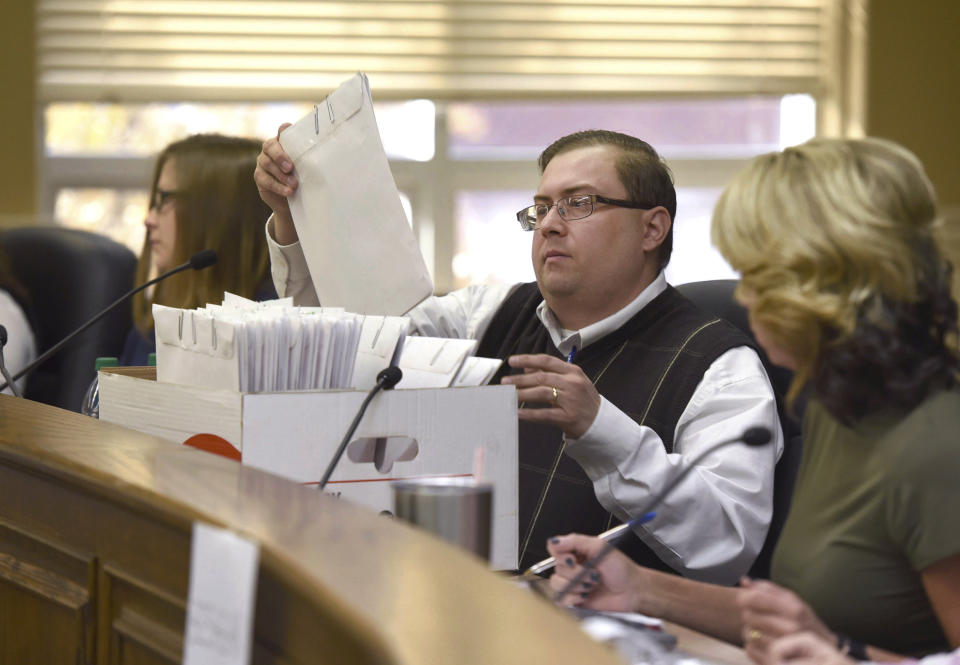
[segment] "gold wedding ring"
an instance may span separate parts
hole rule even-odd
[[[762,638],[764,635],[760,630],[753,628],[747,631],[747,641],[753,641]]]
[[[552,403],[557,406],[558,401],[559,393],[558,389],[556,387],[552,387]]]

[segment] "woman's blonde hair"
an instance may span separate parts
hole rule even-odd
[[[955,332],[956,306],[949,294],[950,269],[938,250],[932,234],[937,218],[936,194],[919,161],[910,151],[888,140],[872,139],[816,139],[780,152],[758,157],[739,173],[720,197],[714,213],[711,239],[733,268],[741,272],[740,290],[752,299],[751,316],[798,365],[787,399],[791,403],[809,381],[817,389],[838,381],[832,370],[854,371],[861,381],[879,382],[879,390],[890,390],[891,373],[911,372],[893,350],[916,327],[933,356],[943,356],[947,365],[954,365],[953,354],[943,347],[944,337]],[[881,395],[860,396],[868,402],[840,419],[851,421],[887,403]],[[852,399],[850,383],[840,379],[836,390],[848,391],[842,399]],[[858,357],[875,343],[885,348],[869,350],[878,358]],[[891,403],[909,406],[894,395]],[[932,378],[913,376],[913,383]]]
[[[153,328],[152,303],[185,308],[191,308],[222,300],[225,290],[251,299],[269,280],[269,260],[264,229],[270,210],[260,198],[253,176],[261,144],[255,140],[212,134],[200,134],[172,143],[163,150],[156,161],[149,200],[155,200],[158,179],[164,166],[171,159],[175,170],[177,186],[174,202],[176,236],[171,268],[187,261],[193,254],[210,247],[218,254],[218,264],[204,270],[182,272],[158,284],[151,299],[139,293],[134,300],[134,322],[144,336]],[[137,284],[150,279],[152,269],[149,241],[145,239],[137,270]]]

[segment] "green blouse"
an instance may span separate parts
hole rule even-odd
[[[867,643],[912,656],[948,649],[948,644],[923,588],[919,571],[960,551],[960,390],[935,393],[910,413],[874,415],[850,429],[839,424],[815,401],[808,406],[804,421],[804,450],[791,510],[772,561],[772,579],[800,595],[830,628]]]

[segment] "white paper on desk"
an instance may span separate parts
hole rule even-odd
[[[433,285],[415,237],[404,213],[377,129],[368,82],[365,75],[357,74],[334,91],[309,114],[279,134],[280,143],[292,160],[299,186],[288,201],[316,292],[322,304],[342,307],[361,314],[402,315],[433,292]]]
[[[472,354],[477,344],[477,340],[408,336],[405,340],[398,364],[404,375],[396,387],[400,389],[413,388],[438,388],[450,386],[466,358]]]
[[[259,545],[226,530],[195,522],[193,526],[190,574],[184,641],[183,665],[246,665],[250,662],[259,553]]]
[[[398,360],[402,347],[402,342],[408,333],[411,320],[405,317],[379,316],[366,316],[363,320],[351,384],[352,388],[359,390],[368,390],[374,387],[378,373]]]

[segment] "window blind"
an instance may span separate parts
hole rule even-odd
[[[38,94],[41,101],[312,100],[358,71],[367,72],[378,99],[424,97],[439,99],[623,96],[678,94],[822,93],[835,87],[837,0],[666,0],[633,2],[610,0],[347,1],[272,0],[37,0]]]

